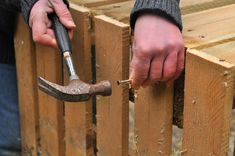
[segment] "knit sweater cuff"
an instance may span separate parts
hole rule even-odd
[[[135,25],[137,19],[139,14],[144,12],[148,12],[153,13],[158,15],[163,16],[167,18],[179,27],[180,30],[182,30],[182,24],[181,15],[180,11],[179,4],[176,0],[136,0],[136,2],[130,16],[130,24],[132,29],[134,29]]]
[[[21,0],[21,11],[26,22],[29,23],[29,18],[30,12],[33,6],[38,0]]]

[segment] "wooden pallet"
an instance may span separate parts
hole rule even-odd
[[[129,25],[129,16],[134,0],[72,0],[71,9],[77,28],[74,36],[73,47],[76,65],[84,81],[91,82],[91,46],[96,45],[96,56],[97,80],[110,79],[113,85],[113,95],[109,97],[97,97],[97,125],[94,131],[92,124],[92,106],[91,101],[80,103],[63,103],[37,90],[37,77],[41,76],[53,82],[62,84],[67,82],[67,78],[64,73],[63,66],[59,53],[52,49],[37,45],[32,42],[29,33],[21,18],[15,39],[18,82],[20,102],[23,155],[36,156],[38,152],[42,155],[61,156],[92,156],[97,147],[97,156],[125,156],[129,154],[139,156],[171,155],[172,133],[173,103],[174,92],[172,87],[167,87],[163,84],[139,90],[135,105],[135,149],[128,151],[128,115],[129,111],[128,88],[116,86],[116,80],[127,79],[129,72],[129,56],[131,41],[131,35]],[[234,12],[235,4],[232,0],[202,0],[198,1],[188,0],[181,0],[184,28],[184,38],[187,49],[185,79],[184,117],[180,112],[180,117],[184,119],[184,135],[182,155],[189,156],[205,156],[210,155],[225,156],[228,148],[228,139],[233,99],[235,53],[233,53],[235,36],[235,16]],[[96,137],[97,143],[93,143]]]

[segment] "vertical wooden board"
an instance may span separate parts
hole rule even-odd
[[[52,97],[39,90],[38,91],[39,113],[40,132],[40,136],[41,154],[47,156],[64,156],[64,125],[63,106],[63,102],[59,101]],[[42,77],[49,81],[62,85],[62,70],[61,53],[57,50],[47,47],[40,45],[36,45],[37,65],[37,74]]]
[[[233,152],[233,156],[235,156],[235,140],[234,142],[234,147]]]
[[[37,150],[38,144],[37,146],[38,128],[38,111],[37,94],[37,90],[34,88],[37,88],[36,79],[36,59],[33,42],[31,40],[31,35],[29,30],[22,17],[20,16],[16,32],[15,39],[15,52],[16,56],[17,76],[18,91],[20,111],[21,138],[22,150],[22,155],[37,156]]]
[[[93,141],[94,137],[91,135],[93,134],[92,129],[92,105],[91,100],[86,102],[79,102],[73,103],[65,102],[65,134],[66,152],[66,156],[93,156],[93,152],[94,150],[93,145]],[[76,29],[75,29],[73,41],[72,40],[73,53],[72,53],[74,61],[79,77],[84,81],[90,84],[92,79],[91,68],[91,45],[90,30],[91,26],[89,10],[82,7],[77,6],[70,4],[71,12],[74,20],[76,24]],[[68,75],[66,70],[64,77],[68,84]]]
[[[221,61],[217,58],[209,55],[205,53],[194,50],[190,50],[187,54],[186,63],[185,93],[184,122],[183,151],[182,155],[187,156],[206,156],[210,155],[217,156],[225,156],[227,152],[228,148],[229,138],[230,124],[232,109],[234,86],[234,65]]]
[[[138,96],[135,103],[135,130],[136,148],[136,152],[135,150],[137,156],[160,156],[165,155],[163,156],[171,155],[172,135],[172,129],[173,107],[173,86],[167,86],[163,84],[159,84],[154,86],[143,89],[138,90]]]
[[[95,17],[95,35],[96,50],[97,64],[97,80],[110,80],[112,84],[112,96],[108,97],[97,97],[97,142],[98,156],[128,156],[128,114],[129,110],[128,101],[128,87],[123,87],[117,86],[116,81],[122,79],[128,79],[129,71],[129,51],[130,37],[129,26],[112,19],[106,16],[103,15]]]

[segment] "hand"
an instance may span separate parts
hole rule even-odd
[[[51,27],[52,25],[51,21],[48,18],[48,14],[55,12],[59,18],[61,23],[68,29],[69,35],[72,39],[73,29],[76,27],[71,15],[67,7],[64,3],[63,0],[39,0],[39,1],[35,3],[31,10],[29,20],[29,24],[32,29],[32,33],[33,39],[34,41],[48,46],[57,47],[56,41],[55,37],[54,32]]]
[[[153,84],[160,81],[163,82],[170,82],[175,80],[179,76],[182,71],[184,67],[184,45],[182,35],[178,27],[166,19],[162,17],[155,15],[148,14],[144,14],[137,19],[134,31],[133,53],[133,57],[131,63],[131,73],[130,78],[132,81],[132,88],[138,89],[140,86],[145,87]]]

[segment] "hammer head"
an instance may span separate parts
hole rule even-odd
[[[78,79],[73,80],[66,86],[62,86],[48,81],[40,77],[39,77],[38,81],[39,89],[52,96],[60,100],[64,101],[73,102],[77,102],[86,101],[90,99],[91,97],[96,95],[109,96],[111,95],[112,91],[111,83],[108,81],[101,81],[100,83],[93,85],[85,83],[82,81]]]

